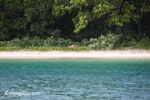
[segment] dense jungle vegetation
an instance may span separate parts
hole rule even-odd
[[[78,50],[101,49],[116,49],[129,48],[150,49],[150,0],[0,0],[0,50],[8,50],[24,48],[39,50],[66,50],[69,45],[76,44],[78,45]]]

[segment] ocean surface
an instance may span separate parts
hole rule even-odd
[[[24,60],[14,59],[16,60],[10,59],[11,60],[0,60],[0,100],[150,100],[150,59],[34,59],[28,59]]]

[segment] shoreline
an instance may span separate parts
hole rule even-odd
[[[107,51],[103,50],[99,50],[101,51],[0,51],[0,59],[51,59],[68,58],[79,58],[100,59],[150,59],[150,50],[105,50]]]

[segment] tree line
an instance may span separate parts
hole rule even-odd
[[[7,41],[15,38],[32,37],[36,36],[42,38],[52,37],[56,38],[60,37],[66,39],[70,39],[76,41],[80,41],[84,39],[96,38],[110,31],[116,34],[128,34],[134,37],[135,35],[138,38],[142,37],[147,38],[145,37],[150,37],[150,1],[148,0],[0,0],[0,41]]]

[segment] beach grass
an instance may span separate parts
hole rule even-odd
[[[36,51],[54,51],[52,50],[61,51],[87,51],[91,49],[89,47],[79,46],[76,48],[61,47],[56,46],[58,47],[53,46],[47,47],[41,46],[43,47],[35,47],[31,46],[33,47],[29,46],[27,47],[23,47],[25,48],[19,47],[0,47],[0,51],[17,51],[22,50],[29,51],[27,50]]]

